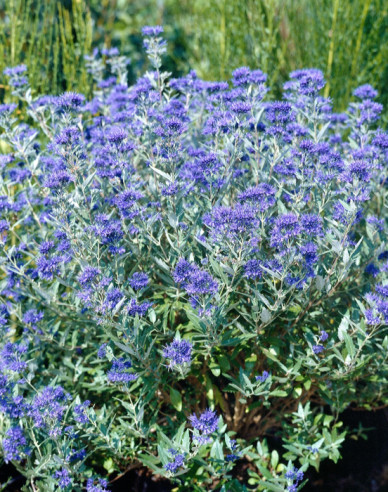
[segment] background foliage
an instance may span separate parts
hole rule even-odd
[[[233,69],[242,65],[259,68],[270,75],[269,84],[277,98],[289,71],[297,68],[313,66],[322,69],[328,82],[325,95],[333,98],[337,110],[346,108],[352,89],[363,83],[373,83],[380,93],[379,101],[387,107],[388,97],[388,65],[384,62],[388,57],[388,2],[384,0],[233,0],[101,0],[63,0],[59,2],[35,0],[0,0],[1,27],[0,68],[24,62],[28,65],[32,88],[43,92],[58,93],[66,89],[83,90],[85,86],[86,74],[83,56],[91,50],[92,46],[115,45],[132,58],[131,71],[133,79],[143,68],[144,58],[141,54],[140,27],[146,24],[164,24],[169,48],[165,67],[175,74],[186,73],[189,68],[194,68],[202,78],[213,80],[229,78]]]
[[[0,0],[0,68],[1,72],[7,66],[14,66],[21,63],[27,64],[33,88],[40,93],[52,92],[56,93],[61,92],[64,88],[73,89],[85,88],[86,72],[83,56],[91,51],[92,41],[92,23],[90,13],[84,2],[78,0],[61,2],[37,0]]]

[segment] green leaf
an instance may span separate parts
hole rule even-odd
[[[345,316],[342,319],[340,324],[338,328],[338,337],[340,341],[343,341],[344,339],[344,335],[348,330],[349,326],[349,322],[348,311]]]
[[[345,343],[347,350],[349,356],[353,359],[355,355],[356,351],[354,344],[349,334],[345,333],[344,332],[344,337]]]
[[[273,469],[277,469],[276,468],[279,462],[279,455],[277,451],[275,450],[273,450],[271,454],[271,465]]]
[[[284,492],[285,489],[284,488],[270,483],[266,481],[260,481],[259,484],[264,487],[264,490],[269,490],[273,492]],[[271,477],[272,479],[272,476]]]
[[[217,359],[219,364],[221,368],[223,373],[229,371],[230,367],[230,363],[227,356],[223,354],[218,356],[217,355]]]
[[[214,376],[219,377],[221,373],[221,369],[219,365],[217,363],[213,362],[211,362],[209,366],[210,369]]]
[[[105,460],[103,464],[104,468],[107,470],[108,474],[112,473],[115,469],[114,463],[112,458],[109,458]]]
[[[175,409],[179,411],[183,410],[182,409],[182,399],[180,393],[176,390],[174,388],[170,387],[170,396],[171,402]]]
[[[275,354],[273,354],[270,350],[263,348],[261,348],[262,352],[270,359],[277,363],[284,371],[284,372],[288,372],[288,371],[287,367],[278,360]]]
[[[210,456],[220,461],[222,461],[224,460],[224,456],[222,447],[221,443],[217,440],[213,443],[211,450]]]
[[[275,390],[270,393],[270,396],[279,397],[285,397],[289,394],[286,391],[282,390]]]

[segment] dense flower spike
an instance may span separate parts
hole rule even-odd
[[[175,365],[190,364],[191,362],[192,344],[186,340],[173,339],[175,340],[172,343],[166,346],[163,352],[163,356],[169,360],[169,367],[174,367]]]
[[[174,280],[183,287],[190,296],[214,295],[218,290],[218,283],[207,271],[199,269],[197,265],[188,263],[185,259],[180,259],[173,273]]]
[[[56,471],[54,475],[54,478],[56,478],[58,482],[58,486],[63,490],[68,488],[71,485],[72,481],[70,477],[69,471],[65,468],[64,467],[63,469]]]
[[[289,483],[291,481],[292,483],[288,485],[287,490],[289,492],[297,492],[298,488],[298,484],[302,481],[304,476],[304,472],[301,470],[297,470],[296,468],[292,468],[294,469],[289,470],[285,473],[285,477]]]
[[[131,382],[137,379],[138,375],[132,372],[127,372],[132,368],[132,364],[130,360],[125,360],[123,357],[118,359],[114,360],[111,368],[108,372],[107,375],[108,380],[112,382],[127,383]]]
[[[185,459],[184,455],[179,453],[175,450],[171,448],[171,449],[168,450],[171,455],[172,455],[173,459],[174,460],[169,462],[165,465],[165,469],[173,474],[177,472],[177,470],[183,466],[184,466]]]
[[[27,446],[27,442],[23,430],[19,427],[12,427],[6,432],[6,436],[3,440],[3,444],[4,458],[6,463],[13,461],[20,461],[25,455],[31,453]]]
[[[215,432],[218,426],[218,417],[215,411],[209,409],[205,411],[198,417],[194,414],[189,417],[189,419],[193,428],[200,432],[200,435],[194,435],[194,439],[198,441],[201,445],[211,441],[209,435]]]
[[[87,479],[86,490],[88,492],[106,492],[109,490],[106,488],[108,484],[107,480],[99,478],[96,480],[92,478]]]
[[[63,388],[59,386],[55,387],[47,386],[39,393],[34,398],[28,410],[28,415],[32,418],[34,425],[38,428],[47,429],[49,435],[56,436],[61,432],[60,424],[67,409],[67,403],[71,398],[70,394],[66,393]]]
[[[146,287],[147,286],[149,282],[149,278],[147,274],[139,272],[135,272],[129,281],[129,283],[134,290],[139,290]]]

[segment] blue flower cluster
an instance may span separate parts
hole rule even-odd
[[[24,434],[22,429],[19,427],[12,427],[6,432],[6,436],[3,440],[2,447],[3,445],[4,457],[6,463],[12,461],[21,461],[22,457],[30,453],[30,451],[27,446],[27,441]]]
[[[167,471],[172,473],[172,474],[176,473],[177,470],[183,466],[184,466],[185,461],[185,457],[184,455],[179,453],[175,450],[172,448],[168,450],[173,459],[173,461],[168,462],[164,467]]]
[[[200,445],[205,444],[211,441],[210,435],[214,433],[217,430],[219,417],[214,410],[207,409],[198,417],[194,414],[189,417],[192,427],[200,433],[194,434],[194,438]]]
[[[297,470],[295,467],[290,470],[288,470],[285,474],[285,478],[289,481],[293,482],[292,483],[288,485],[287,490],[289,492],[297,492],[298,488],[298,484],[302,481],[304,476],[304,472],[301,470]]]
[[[169,367],[172,368],[177,365],[187,364],[191,364],[192,345],[189,341],[185,340],[174,339],[173,342],[166,346],[163,352],[163,356],[167,359],[169,359]]]

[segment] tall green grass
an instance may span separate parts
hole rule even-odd
[[[83,58],[85,54],[90,52],[92,44],[92,20],[84,0],[78,0],[57,2],[53,0],[0,0],[0,72],[6,67],[24,63],[28,66],[28,76],[33,88],[42,93],[56,93],[62,91],[66,88],[75,89],[86,86],[87,75]]]
[[[325,94],[332,97],[338,109],[344,109],[353,89],[360,84],[368,82],[376,86],[383,102],[388,103],[388,0],[382,0],[179,0],[168,0],[166,4],[166,16],[174,17],[176,24],[184,26],[188,37],[186,46],[187,57],[200,74],[206,78],[221,79],[228,77],[233,69],[242,65],[257,67],[268,73],[271,87],[279,91],[289,72],[300,67],[316,67],[323,70],[329,83]]]

